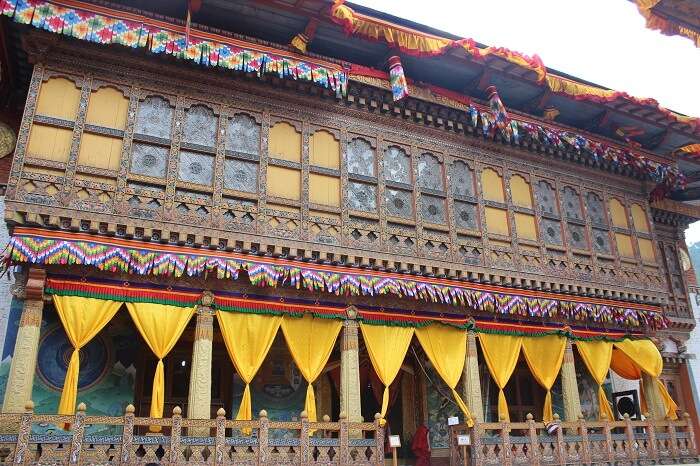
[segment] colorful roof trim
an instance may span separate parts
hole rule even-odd
[[[670,19],[665,18],[655,13],[653,8],[660,3],[660,0],[635,0],[639,12],[646,20],[646,27],[653,30],[659,30],[662,34],[671,36],[678,35],[690,39],[696,47],[700,47],[700,32],[677,23]]]
[[[495,56],[537,73],[537,82],[546,86],[553,92],[572,97],[578,100],[586,100],[599,103],[620,100],[625,100],[640,105],[654,107],[668,119],[690,125],[695,131],[700,132],[700,118],[686,116],[664,108],[654,98],[637,98],[628,94],[574,81],[548,72],[541,59],[536,55],[531,57],[502,47],[479,47],[473,39],[465,39],[453,40],[418,31],[355,12],[345,4],[345,0],[336,0],[332,6],[330,17],[332,21],[341,26],[348,35],[356,35],[370,40],[381,41],[408,54],[416,56],[430,56],[443,55],[454,49],[463,50],[469,57],[479,60],[489,56]],[[648,4],[649,0],[643,1]]]
[[[626,303],[582,297],[567,299],[562,295],[450,280],[425,277],[416,278],[394,273],[369,271],[329,265],[313,264],[300,265],[296,261],[264,257],[255,257],[224,251],[214,251],[95,236],[64,231],[52,231],[17,227],[8,247],[5,259],[7,264],[74,265],[89,265],[104,271],[129,273],[137,275],[168,277],[197,276],[214,276],[219,279],[238,279],[240,272],[245,271],[252,285],[263,287],[288,286],[313,292],[325,292],[340,296],[376,296],[387,295],[466,307],[496,315],[549,319],[558,318],[573,321],[655,329],[665,328],[667,323],[658,306]]]
[[[268,73],[276,74],[280,77],[308,81],[333,90],[338,95],[344,95],[347,89],[347,77],[341,66],[246,42],[218,35],[191,30],[188,38],[184,27],[157,21],[138,15],[100,7],[80,2],[31,0],[0,0],[0,14],[10,17],[17,23],[26,24],[54,33],[99,44],[116,44],[133,48],[142,48],[154,54],[165,54],[206,66],[217,67],[261,75]]]
[[[421,327],[437,323],[474,331],[480,333],[492,333],[536,337],[550,335],[560,335],[576,340],[594,340],[617,341],[627,338],[645,338],[643,334],[574,328],[557,324],[544,326],[519,323],[478,320],[461,315],[428,313],[410,314],[394,310],[377,309],[354,306],[357,311],[357,318],[367,324],[378,325]],[[49,276],[45,288],[47,294],[69,296],[78,296],[125,302],[143,302],[169,304],[185,307],[200,304],[203,292],[199,290],[177,289],[170,287],[156,287],[150,284],[109,281],[91,281],[61,276]],[[311,314],[316,317],[334,319],[347,319],[347,306],[325,303],[243,296],[216,291],[214,295],[213,307],[221,311],[301,317],[306,314]]]

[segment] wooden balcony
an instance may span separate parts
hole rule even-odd
[[[482,466],[489,465],[508,466],[525,464],[540,465],[604,464],[608,465],[621,464],[693,464],[699,461],[695,436],[689,416],[686,412],[679,421],[659,420],[632,421],[627,415],[623,421],[586,421],[582,419],[575,422],[561,422],[558,429],[550,434],[543,422],[535,422],[529,413],[527,422],[513,423],[504,422],[494,423],[476,423],[472,429],[464,425],[451,426],[451,435],[450,465],[463,465]],[[471,443],[470,447],[458,446],[458,436],[470,434]],[[555,423],[559,418],[555,413]]]
[[[183,419],[179,406],[175,408],[171,417],[159,419],[135,417],[133,406],[129,405],[123,417],[90,416],[85,414],[85,405],[81,404],[76,415],[71,416],[34,414],[31,402],[23,414],[0,414],[0,436],[0,464],[29,465],[222,465],[249,466],[270,465],[378,466],[384,464],[384,432],[378,421],[358,423],[346,422],[343,418],[338,422],[309,422],[303,412],[300,421],[278,422],[269,420],[265,411],[261,411],[259,419],[250,421],[226,420],[224,410],[220,408],[216,420]],[[59,426],[70,423],[69,430],[56,429],[62,434],[54,435],[31,434],[33,425],[48,424]],[[112,435],[86,435],[86,429],[92,425],[113,426],[116,433]],[[160,433],[147,433],[154,426],[160,427]]]

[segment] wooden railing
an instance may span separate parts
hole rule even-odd
[[[521,464],[546,465],[599,464],[667,464],[694,463],[699,460],[692,423],[686,412],[679,421],[657,420],[633,421],[627,415],[623,421],[587,421],[580,419],[574,422],[561,422],[555,432],[549,434],[544,423],[533,421],[532,415],[528,414],[526,422],[514,423],[477,423],[471,429],[464,425],[451,426],[450,462],[451,466],[517,465]],[[458,445],[458,435],[470,434],[471,445],[468,449]],[[555,423],[559,420],[555,414]]]
[[[159,419],[135,417],[133,406],[129,405],[123,417],[90,416],[85,414],[85,404],[80,404],[75,416],[33,414],[33,404],[29,403],[24,414],[0,414],[0,441],[0,464],[29,465],[181,465],[276,466],[280,465],[377,466],[384,464],[383,440],[384,432],[377,419],[373,422],[347,422],[341,414],[340,422],[309,422],[303,412],[300,421],[280,422],[269,420],[265,411],[261,411],[259,419],[251,421],[234,421],[226,419],[224,410],[220,409],[215,420],[183,419],[179,406],[173,409],[172,417]],[[70,428],[59,435],[32,434],[32,428],[35,424],[63,426],[70,423]],[[86,435],[87,426],[113,426],[116,435]],[[159,426],[162,432],[146,434],[151,426]]]

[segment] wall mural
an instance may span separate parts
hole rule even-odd
[[[451,391],[434,370],[427,360],[421,361],[427,374],[427,396],[428,416],[427,423],[429,430],[431,448],[449,448],[449,431],[447,423],[448,418],[454,416],[459,417],[462,422],[464,417],[461,411],[452,399],[450,395]]]

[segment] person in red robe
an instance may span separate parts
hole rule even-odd
[[[431,464],[430,459],[431,453],[429,437],[429,431],[426,425],[422,425],[417,428],[411,443],[411,450],[417,459],[416,466],[430,466]]]

